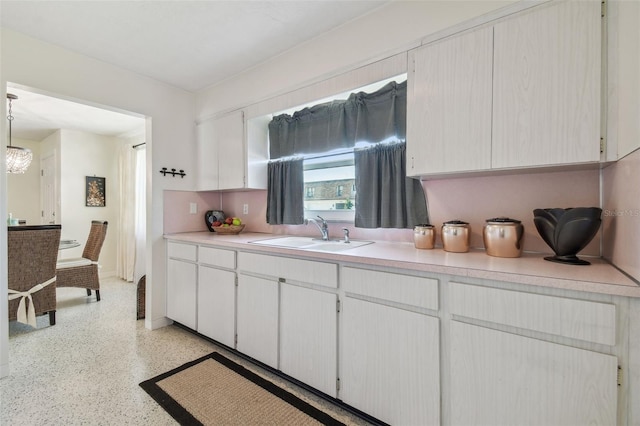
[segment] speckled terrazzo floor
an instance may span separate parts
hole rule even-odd
[[[57,324],[50,328],[47,315],[38,317],[38,329],[10,321],[9,334],[10,376],[0,380],[0,425],[50,425],[54,424],[77,425],[173,425],[177,423],[138,386],[140,382],[210,353],[215,350],[265,376],[303,398],[326,407],[327,403],[251,365],[212,343],[178,327],[170,326],[151,331],[144,328],[144,320],[136,320],[136,290],[134,284],[111,278],[102,281],[101,301],[96,303],[95,296],[87,297],[84,289],[58,288]],[[363,425],[368,423],[338,409],[341,420],[348,424]]]

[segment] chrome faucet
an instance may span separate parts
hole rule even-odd
[[[349,233],[349,229],[347,228],[342,228],[342,229],[344,233],[344,243],[350,243]]]
[[[329,241],[328,225],[325,219],[320,216],[316,216],[320,219],[321,223],[317,223],[319,222],[315,219],[313,218],[305,219],[304,222],[305,226],[306,225],[310,222],[315,224],[321,232],[323,242],[324,241]]]

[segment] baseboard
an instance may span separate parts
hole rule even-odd
[[[101,279],[105,279],[109,278],[116,277],[116,271],[112,270],[113,271],[101,271],[100,269],[99,274],[99,278]]]
[[[155,319],[145,318],[145,328],[149,329],[150,330],[155,330],[173,324],[173,321],[166,317],[162,317]]]
[[[9,376],[9,364],[4,364],[0,365],[0,379],[4,378]]]

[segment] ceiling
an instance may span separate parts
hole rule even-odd
[[[93,58],[98,59],[192,92],[206,88],[267,60],[319,35],[369,12],[388,2],[363,0],[249,1],[188,1],[21,1],[1,0],[0,5],[0,24],[4,27]],[[58,128],[77,129],[101,134],[120,135],[131,132],[132,118],[123,114],[108,112],[40,94],[9,88],[10,92],[19,96],[14,105],[13,136],[20,138],[40,140]],[[135,125],[140,127],[141,119],[135,118]]]
[[[12,101],[12,138],[25,139],[36,141],[41,141],[59,129],[76,130],[100,135],[126,137],[132,137],[144,134],[145,124],[144,118],[116,112],[41,94],[15,87],[8,87],[6,91],[19,97]]]

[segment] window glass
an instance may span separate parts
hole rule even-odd
[[[319,215],[328,220],[353,221],[355,213],[355,174],[353,152],[329,153],[304,159],[305,201],[304,199],[305,217],[314,217]]]

